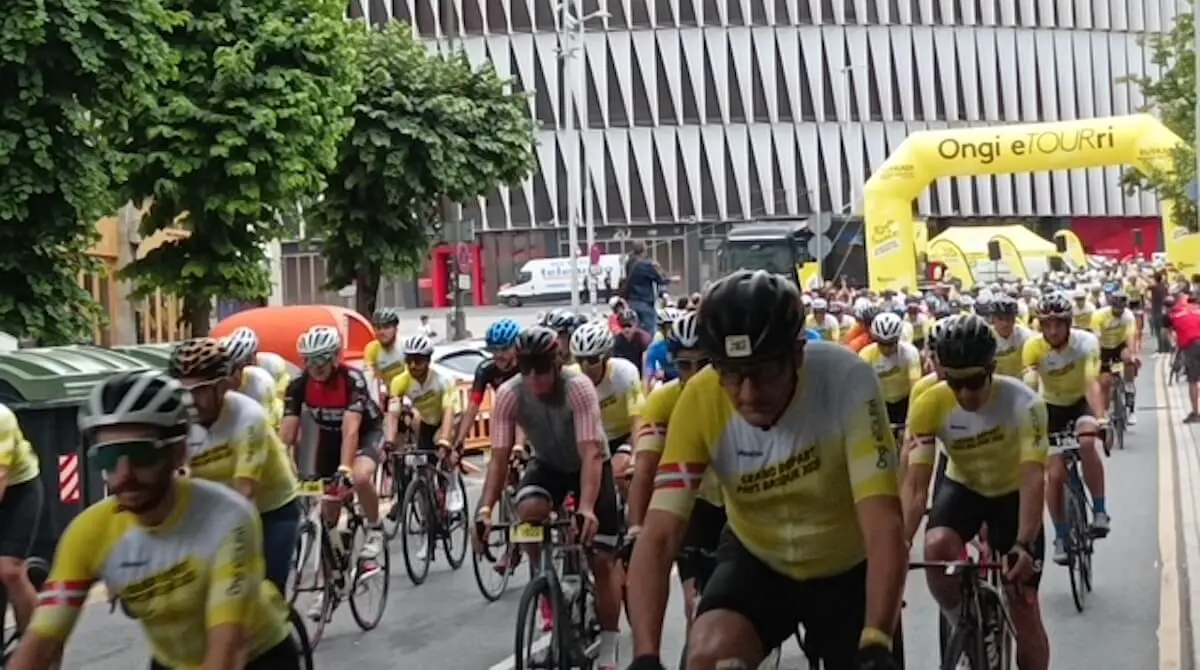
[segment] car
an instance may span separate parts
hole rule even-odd
[[[469,383],[473,381],[476,368],[483,362],[490,359],[491,355],[486,351],[484,339],[474,339],[436,345],[434,350],[433,361],[435,368],[448,373],[454,377],[457,381]]]

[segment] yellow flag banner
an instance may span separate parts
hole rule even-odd
[[[1001,252],[1001,256],[1011,273],[1022,280],[1028,280],[1030,277],[1021,254],[1014,243],[1008,237],[1001,235],[994,235],[988,243],[994,242],[998,244]]]
[[[956,243],[947,239],[940,239],[930,243],[928,251],[928,261],[942,264],[949,271],[949,276],[942,278],[947,281],[952,278],[958,278],[962,283],[962,288],[967,290],[975,286],[975,281],[971,267],[966,255]]]
[[[1065,251],[1062,253],[1064,258],[1077,267],[1086,267],[1087,263],[1085,250],[1081,241],[1075,233],[1069,230],[1061,230],[1054,233],[1055,243],[1060,247],[1065,247]]]

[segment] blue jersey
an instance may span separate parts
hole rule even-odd
[[[805,329],[805,336],[807,340],[812,341],[818,341],[822,339],[821,333],[815,329]]]
[[[670,362],[668,354],[668,340],[660,339],[651,344],[646,353],[646,368],[650,377],[660,377],[666,381],[672,380],[678,377],[678,372],[675,366]]]

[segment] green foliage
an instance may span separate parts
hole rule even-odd
[[[490,66],[474,70],[462,53],[447,58],[431,54],[403,23],[392,23],[381,29],[362,27],[362,51],[365,76],[355,104],[353,129],[342,143],[338,164],[322,200],[314,205],[308,220],[323,239],[330,289],[356,284],[358,310],[366,315],[374,311],[380,278],[420,268],[439,225],[438,208],[444,198],[458,203],[487,195],[498,187],[519,183],[531,174],[536,164],[533,125],[524,96],[510,91]]]
[[[7,0],[0,11],[0,287],[0,330],[47,345],[73,342],[90,334],[97,306],[77,282],[79,274],[97,269],[87,253],[96,236],[94,222],[117,209],[112,195],[114,156],[102,130],[123,127],[129,110],[145,103],[156,86],[171,74],[172,57],[159,32],[175,18],[156,0]]]
[[[360,77],[354,44],[347,39],[350,29],[344,18],[345,0],[287,0],[249,4],[236,0],[165,0],[187,13],[188,22],[167,34],[167,40],[179,56],[179,77],[161,90],[154,105],[143,107],[131,121],[128,146],[131,169],[127,194],[134,199],[151,198],[154,203],[141,228],[144,235],[178,224],[191,233],[187,238],[162,245],[126,269],[140,293],[159,288],[185,298],[194,334],[207,333],[208,306],[213,298],[260,299],[270,293],[263,248],[285,226],[279,212],[322,191],[325,173],[335,165],[338,144],[350,127],[349,108]]]
[[[1146,175],[1130,168],[1123,176],[1123,183],[1130,194],[1138,189],[1155,190],[1161,199],[1175,201],[1177,221],[1195,231],[1197,224],[1197,211],[1187,194],[1189,183],[1196,179],[1196,133],[1195,129],[1196,77],[1194,44],[1195,32],[1194,18],[1191,11],[1182,11],[1177,17],[1171,31],[1148,38],[1143,45],[1153,53],[1152,62],[1162,72],[1157,78],[1146,76],[1130,76],[1122,79],[1120,83],[1131,83],[1140,89],[1147,101],[1144,110],[1157,116],[1172,131],[1182,139],[1184,144],[1172,154],[1172,171],[1156,171]]]

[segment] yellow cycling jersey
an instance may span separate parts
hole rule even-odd
[[[675,379],[652,391],[646,398],[641,410],[634,442],[635,453],[649,452],[661,456],[665,445],[665,439],[671,415],[683,390],[683,386],[679,379]],[[706,472],[697,495],[712,504],[721,506],[720,488],[713,471],[710,467]]]
[[[417,380],[407,369],[392,380],[388,391],[393,403],[398,402],[402,398],[407,398],[419,413],[423,423],[433,426],[440,426],[447,410],[458,410],[458,395],[456,382],[447,374],[431,368],[426,371],[426,378],[422,381]]]
[[[1007,339],[995,331],[995,338],[997,342],[997,350],[995,355],[996,373],[1016,378],[1021,379],[1025,370],[1023,359],[1024,345],[1033,335],[1029,329],[1015,323],[1012,332]]]
[[[940,439],[948,456],[946,476],[983,496],[998,497],[1020,489],[1020,467],[1027,463],[1044,464],[1048,455],[1047,411],[1044,403],[1033,390],[1012,377],[994,376],[990,396],[978,412],[965,411],[958,403],[953,392],[944,381],[919,397],[910,409],[909,428],[919,444],[911,452],[910,464],[933,466],[936,458],[935,440]]]
[[[244,630],[250,660],[281,643],[290,632],[286,605],[273,585],[264,578],[260,519],[250,504],[228,488],[210,482],[178,480],[175,508],[161,525],[143,528],[132,513],[120,511],[115,498],[104,499],[81,512],[68,526],[59,542],[53,565],[29,627],[33,633],[47,639],[64,640],[71,634],[93,583],[103,581],[110,596],[119,597],[132,616],[142,623],[155,659],[171,668],[200,669],[205,659],[207,630],[235,623]]]
[[[688,518],[706,471],[711,467],[718,479],[731,530],[747,550],[778,572],[802,580],[841,574],[865,559],[865,547],[856,514],[856,503],[875,496],[898,497],[898,456],[876,375],[852,352],[836,344],[817,341],[806,344],[804,363],[799,369],[795,394],[778,422],[767,430],[747,424],[732,404],[713,369],[702,369],[685,385],[673,411],[650,508]]]
[[[822,340],[836,342],[840,340],[840,326],[837,318],[830,314],[826,313],[819,318],[816,314],[810,314],[806,317],[805,328],[817,331],[820,335]]]
[[[1092,319],[1095,313],[1096,309],[1095,305],[1091,302],[1087,301],[1082,305],[1076,300],[1073,316],[1072,327],[1084,330],[1090,330],[1092,325]]]
[[[283,411],[283,403],[278,395],[275,379],[265,370],[256,366],[247,366],[243,368],[241,384],[237,391],[242,394],[247,396],[259,403],[267,411],[271,427],[277,431],[281,420]]]
[[[363,355],[364,365],[369,368],[374,370],[381,381],[390,388],[392,381],[406,370],[404,354],[395,341],[390,347],[386,347],[377,340],[373,340],[366,345]]]
[[[938,374],[935,372],[924,375],[916,382],[913,385],[909,395],[910,408],[909,409],[910,417],[912,403],[925,392],[932,388],[941,381]]]
[[[284,358],[274,353],[264,352],[259,352],[256,357],[256,365],[265,370],[272,376],[275,381],[276,396],[282,401],[285,395],[287,386],[290,382],[290,377],[288,365]]]
[[[1137,302],[1142,300],[1144,295],[1145,289],[1143,283],[1139,280],[1134,278],[1124,282],[1124,290],[1131,302]]]
[[[629,436],[632,432],[634,420],[638,415],[645,399],[638,369],[628,360],[614,357],[608,359],[604,376],[596,386],[596,391],[600,402],[602,422],[607,439],[612,440]]]
[[[16,485],[35,480],[40,474],[39,460],[30,443],[25,438],[14,413],[6,406],[0,403],[0,472],[5,474],[4,480],[7,485]]]
[[[923,342],[927,339],[931,324],[930,320],[923,315],[919,315],[914,319],[906,316],[904,320],[906,327],[911,334],[909,341],[914,342]]]
[[[1132,312],[1124,308],[1119,316],[1114,314],[1112,307],[1106,307],[1097,311],[1093,317],[1090,330],[1099,340],[1101,349],[1115,349],[1127,343],[1132,343],[1136,336],[1136,320]]]
[[[922,376],[920,352],[910,343],[901,341],[891,356],[885,354],[877,343],[869,344],[859,352],[860,358],[871,366],[880,380],[884,401],[890,404],[908,399],[913,386]]]
[[[250,480],[256,484],[254,503],[261,514],[283,507],[296,498],[298,486],[289,458],[281,441],[271,428],[264,408],[246,396],[236,393],[227,393],[217,420],[208,428],[197,425],[190,426],[187,440],[189,461],[188,467],[192,477],[231,486],[239,479]]]
[[[1023,362],[1026,369],[1036,369],[1039,383],[1045,403],[1057,406],[1070,406],[1084,398],[1090,383],[1098,377],[1100,365],[1099,342],[1093,334],[1084,330],[1072,329],[1067,342],[1061,350],[1053,349],[1042,334],[1027,340],[1023,350]]]

